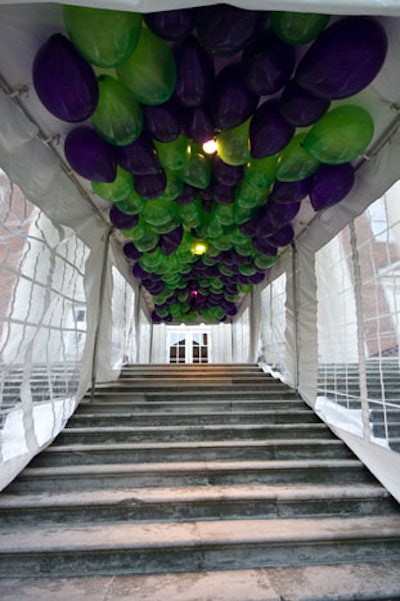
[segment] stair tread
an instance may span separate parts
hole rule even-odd
[[[22,473],[23,476],[44,476],[55,473],[59,476],[93,474],[116,473],[143,473],[154,472],[158,473],[171,472],[206,471],[210,472],[222,470],[232,471],[243,470],[276,470],[318,468],[323,467],[327,468],[332,467],[348,468],[359,467],[363,465],[358,459],[297,459],[291,460],[241,461],[209,461],[154,463],[91,464],[66,466],[32,467],[25,468]]]
[[[12,509],[45,508],[92,506],[121,504],[168,503],[182,503],[208,501],[249,500],[260,500],[281,502],[286,501],[301,501],[347,499],[390,498],[390,494],[378,484],[368,484],[348,484],[345,489],[340,485],[329,485],[321,486],[304,484],[295,486],[269,485],[246,485],[206,486],[151,488],[142,487],[119,490],[111,489],[103,489],[100,496],[98,491],[79,491],[60,493],[56,492],[18,495],[5,492],[0,498],[0,510]]]
[[[322,422],[312,422],[308,423],[280,424],[261,424],[257,423],[253,424],[210,424],[188,425],[147,426],[99,426],[95,428],[88,427],[72,427],[68,425],[63,432],[68,433],[74,432],[84,433],[93,431],[100,433],[117,432],[133,432],[160,431],[180,432],[184,429],[189,431],[204,430],[213,430],[217,431],[223,429],[235,430],[252,429],[260,430],[261,429],[278,429],[280,430],[307,429],[311,428],[324,430],[328,427]]]
[[[122,551],[126,549],[185,547],[207,547],[225,545],[246,545],[275,544],[293,545],[324,541],[328,540],[331,544],[345,540],[380,540],[400,537],[400,515],[389,516],[340,517],[311,519],[307,518],[264,520],[218,520],[183,522],[177,523],[171,522],[103,524],[99,527],[91,526],[76,526],[72,528],[50,528],[31,527],[17,528],[0,532],[0,555],[14,553],[23,554],[60,552],[64,551],[73,552],[118,549]]]

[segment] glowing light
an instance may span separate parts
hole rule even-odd
[[[191,249],[192,254],[198,255],[202,255],[206,252],[208,247],[206,242],[202,240],[197,240],[192,244]]]
[[[203,149],[205,153],[210,154],[214,154],[217,150],[217,144],[216,140],[212,139],[207,141],[203,144]]]

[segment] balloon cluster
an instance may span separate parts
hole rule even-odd
[[[153,321],[222,321],[236,314],[239,297],[261,282],[282,249],[292,241],[294,234],[292,223],[307,195],[316,212],[343,200],[354,183],[353,161],[364,152],[373,137],[374,125],[369,112],[354,102],[331,102],[351,97],[370,84],[382,67],[387,51],[387,39],[381,24],[369,17],[338,18],[329,26],[329,15],[250,11],[222,4],[195,9],[177,10],[147,14],[65,6],[64,17],[68,37],[55,33],[38,51],[33,64],[33,84],[42,103],[55,117],[76,124],[65,139],[65,155],[73,170],[90,181],[95,194],[112,203],[109,219],[127,238],[123,251],[132,265],[132,271],[154,298]],[[201,144],[215,139],[218,152],[207,156]]]

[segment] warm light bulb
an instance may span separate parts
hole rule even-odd
[[[203,149],[205,153],[210,154],[214,154],[217,150],[217,144],[216,140],[212,139],[207,141],[203,144]]]
[[[207,250],[207,243],[202,240],[197,240],[192,244],[191,248],[191,252],[196,255],[203,255]]]

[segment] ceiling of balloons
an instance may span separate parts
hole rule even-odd
[[[153,298],[153,322],[225,321],[236,314],[241,297],[261,281],[294,236],[294,225],[302,203],[306,197],[316,213],[343,200],[354,185],[356,160],[367,150],[375,131],[371,114],[351,98],[374,80],[385,60],[388,45],[385,31],[376,19],[369,17],[334,17],[318,14],[250,11],[222,4],[201,8],[142,14],[71,6],[64,6],[65,34],[56,31],[42,45],[33,61],[33,83],[40,101],[52,115],[70,124],[63,151],[71,168],[90,185],[96,195],[109,203],[109,221],[124,237],[123,251],[134,275]]]

